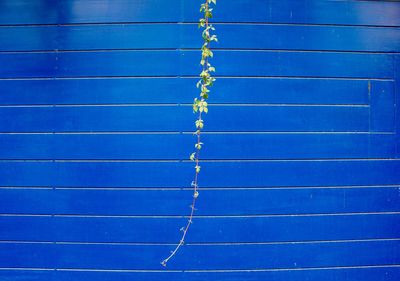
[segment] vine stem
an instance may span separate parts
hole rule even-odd
[[[179,242],[174,249],[167,258],[164,259],[161,263],[162,266],[166,267],[169,260],[174,256],[175,256],[179,249],[184,245],[186,236],[190,227],[193,222],[193,219],[195,211],[195,207],[198,196],[199,195],[198,190],[198,186],[199,170],[196,168],[199,167],[200,160],[201,138],[201,127],[196,129],[197,141],[196,146],[195,161],[196,167],[195,172],[194,179],[192,183],[193,189],[193,196],[192,203],[190,206],[191,210],[186,226],[180,229],[183,233]],[[206,57],[202,68],[204,72],[208,67],[208,57]],[[209,25],[208,17],[206,15],[205,20],[205,28],[207,29]],[[197,120],[202,121],[202,111],[199,111],[198,115]],[[208,0],[205,0],[205,5],[207,11],[208,9]],[[206,101],[202,96],[201,101]],[[209,47],[209,43],[208,41],[206,47]]]
[[[191,210],[186,226],[182,229],[183,233],[181,238],[179,242],[173,251],[171,251],[170,255],[161,262],[162,266],[166,266],[168,262],[177,252],[184,244],[185,238],[189,229],[191,224],[192,224],[195,210],[195,207],[196,201],[198,197],[198,176],[199,174],[196,170],[193,185],[193,194],[192,205],[190,206]],[[197,167],[199,163],[199,155],[200,151],[201,150],[197,149],[196,153],[196,157],[195,162]],[[197,133],[197,144],[199,144],[201,139],[200,133],[201,132]],[[198,118],[199,121],[201,118],[201,113],[200,111]]]

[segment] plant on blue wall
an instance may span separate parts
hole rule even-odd
[[[200,79],[196,85],[200,92],[199,97],[194,99],[193,106],[193,112],[198,115],[195,124],[196,131],[194,133],[195,138],[196,136],[195,151],[190,156],[190,160],[195,163],[194,170],[195,168],[194,178],[191,184],[193,188],[193,198],[191,206],[190,204],[191,211],[186,225],[180,229],[182,232],[181,238],[173,251],[171,251],[170,255],[161,262],[162,266],[166,266],[168,262],[178,251],[185,244],[185,239],[193,219],[196,201],[199,195],[198,188],[199,175],[201,168],[199,158],[200,160],[200,151],[203,145],[201,141],[201,133],[204,126],[204,122],[202,118],[203,113],[208,113],[208,105],[207,101],[209,96],[210,88],[216,80],[212,75],[215,69],[210,63],[208,59],[213,57],[213,53],[210,48],[210,43],[218,41],[216,35],[211,33],[216,29],[208,22],[212,15],[213,10],[212,5],[216,5],[216,0],[206,0],[200,7],[200,12],[203,13],[203,17],[199,21],[199,28],[202,28],[202,32],[203,44],[201,48],[201,57],[200,64],[202,68],[200,75]]]

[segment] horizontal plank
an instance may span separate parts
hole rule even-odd
[[[170,131],[194,131],[192,108],[188,106],[168,105],[170,106],[112,106],[54,107],[50,106],[44,107],[6,107],[0,108],[0,113],[3,121],[0,125],[0,132],[96,132],[139,131],[144,132],[157,131],[161,132]],[[207,124],[204,128],[205,131],[327,131],[353,132],[357,131],[365,132],[369,130],[369,108],[348,106],[342,107],[316,106],[311,107],[303,106],[274,106],[270,107],[260,106],[210,106],[209,112],[204,118]]]
[[[9,281],[17,279],[15,280],[21,279],[19,280],[40,281],[44,280],[51,281],[55,281],[54,277],[55,271],[56,270],[31,270],[27,269],[23,270],[19,269],[14,270],[12,269],[0,269],[0,277],[2,280]]]
[[[384,92],[379,86],[376,90],[371,84],[369,88],[370,98],[370,104],[371,108],[370,115],[370,130],[374,132],[378,131],[395,130],[395,119],[392,118],[395,114],[396,106],[395,93],[390,91]]]
[[[400,161],[394,160],[365,160],[305,161],[247,161],[243,162],[233,161],[203,162],[200,187],[256,187],[279,186],[329,186],[352,185],[388,185],[400,183]],[[186,162],[60,162],[15,162],[1,161],[0,166],[0,186],[48,186],[73,187],[189,187],[194,172],[192,163]]]
[[[292,218],[288,217],[250,218],[232,218],[194,219],[191,236],[187,238],[187,242],[205,243],[210,242],[268,242],[320,240],[363,239],[386,238],[399,238],[399,231],[400,215],[376,215],[362,216],[312,217],[298,217]],[[79,218],[63,218],[55,218],[56,236],[59,241],[108,242],[128,242],[173,243],[179,240],[181,236],[179,229],[185,225],[186,219],[129,219]],[[24,233],[24,238],[29,236],[29,230]],[[42,236],[32,236],[42,240]],[[289,234],[287,228],[292,229]],[[11,224],[17,224],[13,220]],[[6,233],[12,237],[12,233]]]
[[[129,49],[157,49],[198,48],[201,44],[201,38],[196,24],[136,24],[130,25],[122,24],[116,25],[50,26],[27,26],[5,27],[0,29],[0,51],[64,50]],[[305,50],[362,51],[385,52],[400,52],[400,30],[396,28],[352,27],[277,25],[263,25],[255,24],[251,25],[229,24],[215,24],[220,40],[219,44],[213,44],[213,48],[264,49]],[[368,38],[375,38],[375,40],[368,40]],[[9,38],[16,38],[10,41]]]
[[[294,270],[283,270],[279,271],[270,270],[260,271],[260,270],[221,272],[173,272],[169,271],[147,272],[140,272],[102,271],[100,272],[88,270],[32,270],[12,270],[8,269],[0,270],[0,277],[7,281],[15,279],[34,281],[40,281],[44,280],[53,281],[68,281],[72,280],[79,281],[87,280],[96,281],[107,281],[112,280],[125,281],[138,280],[157,281],[161,279],[167,281],[184,281],[191,280],[195,281],[214,280],[227,281],[231,280],[242,281],[270,280],[279,281],[295,281],[299,280],[318,281],[322,280],[331,281],[343,280],[362,281],[370,279],[376,281],[392,281],[397,280],[400,275],[400,267],[382,266],[377,267],[371,266],[372,267],[348,268],[331,268]]]
[[[0,59],[1,63],[8,66],[8,70],[0,71],[0,78],[6,77],[10,78],[25,77],[53,77],[55,73],[56,65],[56,54],[54,53],[21,54],[16,53],[14,54],[0,54]]]
[[[291,281],[303,280],[316,281],[323,280],[330,281],[345,280],[345,278],[354,281],[362,281],[370,279],[376,281],[392,281],[397,279],[400,274],[400,269],[397,267],[379,267],[377,268],[360,268],[348,269],[344,268],[339,270],[332,269],[320,270],[304,270],[298,271],[294,270],[257,272],[258,271],[240,272],[181,272],[177,273],[171,272],[158,272],[154,273],[138,272],[98,272],[58,271],[56,274],[57,280],[62,281],[73,280],[77,281],[86,280],[96,281],[117,280],[121,281],[136,280],[143,280],[154,281],[162,279],[168,281],[184,281],[191,280],[195,281],[212,280],[228,281],[229,280],[243,281],[256,280]]]
[[[114,0],[112,6],[105,0],[91,1],[73,0],[50,3],[46,1],[5,0],[1,3],[0,24],[40,24],[73,23],[146,22],[164,22],[197,21],[199,17],[198,7],[200,3],[185,1],[150,0]],[[224,22],[261,22],[284,23],[337,24],[400,26],[398,15],[400,8],[398,3],[392,2],[374,2],[360,1],[344,2],[293,0],[285,1],[289,3],[271,0],[239,0],[235,1],[220,1],[216,8],[213,20]],[[246,10],[246,13],[237,13],[238,10]],[[46,9],[52,13],[45,13]]]
[[[199,51],[159,50],[137,50],[133,51],[114,51],[42,53],[0,53],[0,63],[8,67],[0,69],[0,78],[59,77],[79,77],[142,76],[197,76],[200,69],[199,61],[200,55]],[[216,50],[213,62],[219,68],[217,74],[221,76],[282,76],[364,78],[393,78],[393,56],[389,54],[317,52],[267,51],[228,51]],[[85,61],[91,63],[81,63]]]
[[[388,265],[398,264],[400,260],[399,253],[400,241],[366,241],[362,242],[330,243],[250,245],[186,245],[169,265],[167,269],[183,269],[187,270],[208,269],[221,269],[298,268],[339,266]],[[46,268],[50,267],[83,269],[87,268],[106,269],[122,269],[139,270],[162,269],[160,262],[174,246],[151,245],[142,246],[136,245],[107,245],[73,244],[31,244],[27,243],[19,244],[8,243],[0,245],[0,267],[39,267]],[[12,257],[9,253],[15,253]]]
[[[288,189],[257,190],[252,189],[244,190],[201,190],[201,199],[198,203],[198,215],[287,214],[295,214],[349,212],[384,212],[399,211],[398,204],[397,187],[379,187],[364,189],[353,188],[335,189],[298,189],[294,190]],[[180,215],[187,210],[186,199],[190,198],[191,191],[182,191],[166,190],[162,191],[140,190],[63,190],[29,189],[1,189],[1,213],[12,214],[78,214],[101,215]],[[231,203],[226,207],[223,203],[228,195]],[[17,205],[12,202],[22,202]],[[253,202],[251,205],[245,202]]]
[[[190,234],[186,239],[187,243],[236,243],[259,242],[311,241],[371,239],[394,238],[399,238],[400,222],[400,215],[379,215],[303,216],[273,217],[241,217],[227,218],[223,217],[205,218],[195,218]],[[124,218],[104,217],[80,217],[0,216],[0,222],[3,227],[0,231],[0,240],[7,241],[40,241],[77,242],[140,243],[174,243],[180,239],[181,234],[178,230],[186,224],[187,219],[181,218],[136,218],[128,217]]]
[[[175,160],[179,159],[186,160],[192,149],[195,139],[192,134],[60,134],[27,134],[0,134],[0,142],[2,146],[0,153],[0,159],[108,159]],[[203,134],[202,139],[204,146],[203,159],[325,159],[337,158],[341,159],[350,158],[392,158],[396,156],[395,134],[277,134]]]
[[[19,213],[26,214],[50,214],[54,213],[55,209],[55,194],[53,190],[49,189],[0,189],[0,200],[2,205],[0,213],[5,214],[15,214]],[[15,204],[15,202],[19,202],[19,204]]]
[[[261,214],[272,215],[301,214],[357,213],[378,212],[400,212],[400,199],[397,186],[381,186],[379,187],[357,188],[307,188],[241,189],[208,189],[200,191],[201,197],[196,204],[196,215],[202,216],[213,215],[257,215]],[[191,190],[147,190],[79,189],[36,189],[9,188],[0,190],[0,214],[39,214],[80,215],[148,215],[152,216],[169,215],[182,215],[188,213],[188,206],[192,194]],[[229,200],[229,204],[225,203]]]
[[[55,244],[35,244],[27,243],[29,244],[19,243],[0,243],[0,247],[3,251],[0,251],[0,268],[22,268],[26,267],[31,268],[55,268],[57,255],[55,251]]]
[[[56,226],[51,216],[43,217],[20,217],[4,216],[0,216],[0,220],[4,227],[0,232],[0,241],[43,241],[47,242],[52,241],[56,241],[55,230]]]
[[[4,105],[35,104],[115,104],[168,103],[191,103],[198,93],[196,88],[197,78],[123,78],[97,79],[55,79],[33,80],[0,80],[0,86],[2,90],[0,97],[0,104]],[[342,80],[320,79],[258,78],[218,78],[212,89],[212,103],[235,103],[314,104],[369,104],[368,89],[368,82],[377,95],[383,94],[390,95],[394,92],[393,81]]]

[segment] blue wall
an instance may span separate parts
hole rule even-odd
[[[400,3],[376,1],[326,1],[218,0],[214,20],[220,41],[213,60],[219,77],[210,98],[210,112],[206,117],[203,158],[197,216],[187,238],[187,244],[165,270],[159,265],[180,238],[179,228],[185,223],[191,200],[190,183],[194,170],[187,158],[193,148],[193,116],[190,105],[197,92],[195,87],[201,40],[197,25],[199,0],[176,0],[0,0],[0,280],[61,281],[160,281],[256,280],[289,281],[400,281],[400,126],[399,121],[400,61]]]

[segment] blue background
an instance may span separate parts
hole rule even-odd
[[[198,0],[0,0],[0,280],[61,281],[116,281],[139,280],[159,281],[250,280],[294,281],[400,281],[400,141],[399,137],[400,45],[400,3],[377,1],[326,1],[218,0],[213,20],[220,42],[213,45],[218,79],[210,97],[210,112],[205,118],[204,148],[197,213],[185,246],[164,270],[160,264],[180,238],[179,228],[185,224],[192,195],[190,184],[195,169],[187,159],[194,145],[191,102],[198,94],[195,86],[199,70],[201,38],[196,22],[201,17]]]

